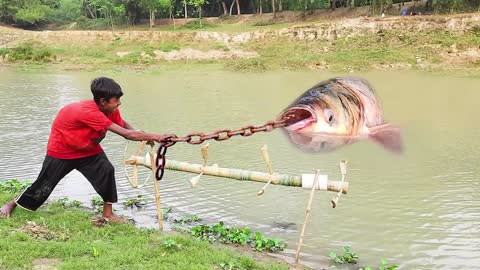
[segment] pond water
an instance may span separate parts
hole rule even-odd
[[[267,143],[274,172],[295,175],[320,170],[332,179],[340,179],[338,162],[342,159],[349,160],[346,180],[350,183],[349,193],[342,196],[338,207],[332,210],[330,202],[334,192],[316,192],[300,258],[301,263],[318,269],[331,264],[328,254],[332,251],[340,253],[345,244],[360,256],[359,265],[377,266],[382,258],[399,265],[401,269],[477,269],[480,264],[480,182],[478,177],[480,158],[480,80],[412,72],[377,72],[356,75],[367,79],[374,87],[383,104],[386,119],[402,127],[405,150],[404,155],[393,155],[371,141],[363,141],[327,154],[312,154],[297,150],[280,130],[257,134],[248,138],[238,137],[222,142],[210,142],[208,162],[223,167],[267,171],[260,152],[262,146]],[[155,132],[168,132],[182,136],[192,132],[210,132],[222,128],[236,129],[249,124],[259,125],[271,120],[309,87],[324,79],[342,74],[319,72],[288,72],[242,73],[211,71],[172,71],[153,74],[64,72],[60,73],[22,72],[0,69],[0,144],[1,158],[0,180],[17,179],[34,181],[41,167],[52,121],[59,109],[69,102],[90,98],[89,81],[98,76],[110,76],[121,84],[125,93],[121,110],[124,119],[139,129]],[[172,208],[172,217],[198,215],[205,224],[224,221],[227,226],[247,226],[270,237],[279,238],[287,242],[288,248],[277,256],[293,261],[310,191],[306,189],[270,185],[261,197],[256,193],[264,184],[202,175],[199,185],[192,189],[188,181],[194,174],[166,170],[164,179],[160,183],[162,206]],[[110,132],[102,144],[111,161],[115,165],[120,202],[143,195],[149,204],[141,209],[124,208],[120,203],[116,206],[118,213],[130,216],[142,227],[157,227],[153,184],[151,180],[141,189],[132,189],[124,174],[122,162],[126,140]],[[71,172],[56,188],[50,199],[65,197],[81,201],[88,205],[96,193],[79,172]],[[168,158],[201,164],[200,146],[179,143],[168,150]],[[137,143],[129,143],[127,156],[135,151]],[[141,168],[140,182],[150,172]],[[166,222],[166,230],[172,229],[172,223]]]

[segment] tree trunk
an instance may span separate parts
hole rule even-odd
[[[275,9],[275,0],[272,0],[272,8],[273,18],[277,17],[276,16]]]
[[[155,24],[155,12],[152,10],[150,10],[150,30],[152,30],[152,28]]]
[[[226,4],[224,0],[221,1],[221,2],[223,10],[223,15],[227,15],[228,13],[227,5]]]
[[[263,14],[262,1],[263,0],[259,0],[259,14],[262,15]]]
[[[241,15],[240,7],[239,4],[239,0],[234,0],[236,1],[237,9],[237,15]]]
[[[93,12],[89,5],[87,5],[87,9],[90,14],[91,18],[94,19],[96,18],[96,16]]]
[[[134,12],[128,11],[128,20],[127,22],[128,26],[134,26],[135,24],[136,16],[136,12]]]
[[[202,27],[202,19],[201,21],[202,17],[202,8],[203,7],[199,6],[198,9],[200,24],[201,29]]]
[[[278,11],[281,12],[283,9],[282,0],[279,0],[278,3],[279,7]]]
[[[171,6],[170,11],[169,17],[171,17],[169,18],[173,21],[173,25],[174,31],[176,27],[175,26],[175,19],[173,15],[173,6]]]
[[[184,4],[185,18],[186,20],[188,18],[187,13],[187,5],[186,0],[184,0]]]
[[[233,0],[231,5],[230,6],[229,15],[232,16],[233,5],[236,3],[235,0]]]
[[[330,0],[331,8],[333,10],[337,9],[336,8],[336,1],[338,0]]]

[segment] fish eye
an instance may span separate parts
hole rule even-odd
[[[335,122],[335,115],[333,111],[329,109],[325,109],[324,112],[324,116],[327,123],[331,125]]]

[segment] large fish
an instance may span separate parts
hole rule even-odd
[[[324,152],[333,150],[341,146],[353,143],[361,139],[369,138],[379,143],[392,152],[402,153],[402,142],[399,128],[384,122],[382,108],[371,86],[364,80],[357,78],[341,77],[332,79],[320,83],[308,90],[281,113],[278,120],[285,120],[285,128],[292,142],[301,148],[308,151]]]

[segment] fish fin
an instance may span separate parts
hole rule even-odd
[[[369,138],[380,144],[385,148],[390,151],[397,154],[401,154],[403,151],[403,147],[401,135],[399,127],[394,126],[390,124],[381,125],[369,128]]]

